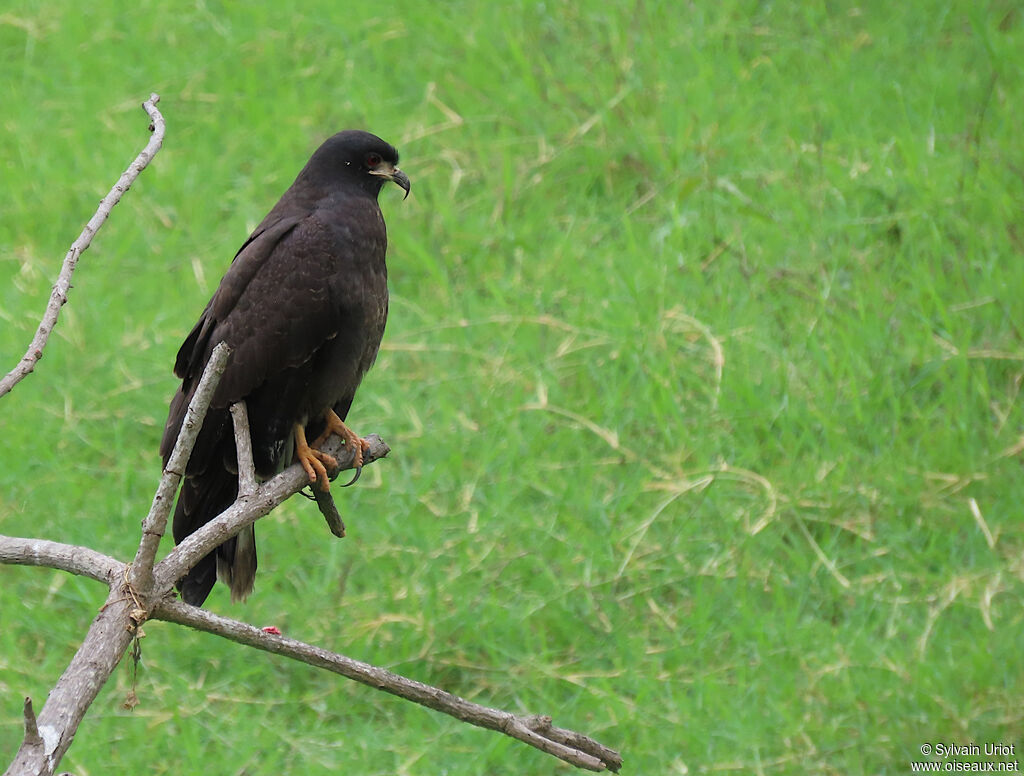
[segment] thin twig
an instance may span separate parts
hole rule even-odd
[[[190,402],[177,439],[156,491],[150,510],[142,524],[142,536],[131,570],[130,583],[141,595],[148,595],[153,585],[153,567],[160,540],[164,534],[168,517],[174,498],[218,384],[226,366],[231,350],[225,343],[221,342],[214,349]]]
[[[242,400],[231,406],[230,410],[233,421],[237,455],[238,481],[238,495],[250,495],[256,492],[257,482],[254,464],[249,422],[246,403]]]
[[[345,526],[334,500],[331,492],[327,490],[323,490],[314,484],[311,488],[314,499],[332,534],[339,538],[344,538],[346,534]]]
[[[504,733],[581,768],[594,771],[619,770],[623,761],[618,753],[582,734],[552,726],[550,716],[520,716],[474,703],[432,686],[393,673],[384,669],[280,635],[268,633],[251,625],[217,615],[211,612],[176,601],[164,599],[155,606],[151,616],[155,618],[184,625],[271,653],[285,656],[318,668],[325,669],[366,685],[414,702],[477,726]]]
[[[27,746],[34,747],[43,746],[43,740],[39,732],[31,698],[26,696],[24,700],[23,709],[24,726],[25,730],[24,741]]]
[[[164,119],[156,107],[159,97],[155,92],[142,106],[151,119],[150,129],[152,133],[148,143],[122,175],[107,195],[102,199],[98,208],[68,251],[57,280],[52,289],[49,302],[35,335],[26,353],[15,368],[0,380],[0,397],[8,393],[19,382],[31,373],[42,356],[51,333],[57,322],[61,307],[67,302],[72,276],[80,256],[86,250],[114,207],[159,150],[163,142],[165,127]]]

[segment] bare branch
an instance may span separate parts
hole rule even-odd
[[[325,669],[361,683],[444,713],[471,724],[504,733],[581,768],[594,771],[612,770],[617,772],[623,763],[619,754],[584,735],[552,726],[550,716],[520,716],[476,704],[435,687],[398,675],[384,669],[283,636],[265,632],[260,629],[181,602],[164,599],[155,606],[152,613],[154,618],[176,623],[214,634],[245,645],[291,658],[315,667]]]
[[[343,538],[347,535],[344,523],[337,508],[332,495],[330,491],[324,490],[317,487],[311,488],[314,499],[329,528],[333,535],[339,538]]]
[[[31,698],[26,696],[24,700],[23,711],[25,733],[24,738],[25,744],[31,747],[42,747],[43,741],[39,732]]]
[[[239,481],[238,488],[239,495],[249,495],[255,493],[257,489],[257,483],[254,465],[249,422],[246,404],[243,400],[232,405],[230,409],[233,421],[237,455],[237,464]]]
[[[603,762],[607,769],[617,773],[622,765],[622,758],[619,752],[603,745],[577,732],[553,726],[551,717],[543,715],[526,718],[526,727],[530,730],[543,734],[548,739],[585,752],[597,758]]]
[[[42,355],[50,335],[57,322],[61,307],[67,302],[72,276],[80,256],[86,250],[114,207],[159,150],[163,142],[165,127],[164,119],[156,107],[159,97],[155,92],[142,106],[151,119],[150,129],[152,134],[148,143],[101,202],[97,210],[69,249],[56,282],[53,287],[46,310],[28,350],[16,367],[0,380],[0,397],[8,393],[12,388],[32,371]]]
[[[39,566],[57,569],[96,580],[109,585],[123,573],[124,564],[108,556],[88,548],[60,543],[42,539],[11,537],[0,535],[0,564]]]
[[[115,584],[71,662],[51,691],[37,721],[37,737],[32,739],[29,730],[6,774],[10,776],[51,776],[70,745],[84,715],[116,667],[135,633],[130,614],[134,605],[122,591],[122,586]],[[37,741],[42,738],[42,747]]]
[[[308,484],[308,477],[301,465],[294,464],[263,484],[252,495],[240,495],[231,507],[187,537],[170,552],[154,569],[155,581],[154,591],[168,589],[214,548],[270,512],[282,502]],[[323,451],[335,457],[339,462],[339,470],[354,468],[355,450],[347,449],[340,437],[333,435],[323,447]],[[366,439],[370,446],[364,454],[363,466],[387,455],[390,449],[379,436],[371,434]]]
[[[148,596],[153,584],[153,567],[160,540],[164,534],[169,513],[177,490],[218,384],[226,366],[231,350],[225,343],[221,342],[214,349],[191,400],[173,449],[160,481],[149,512],[142,524],[142,537],[132,568],[130,580],[136,590]]]

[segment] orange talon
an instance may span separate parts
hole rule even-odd
[[[350,429],[332,409],[328,409],[324,414],[326,425],[325,429],[313,444],[314,448],[319,447],[333,434],[337,434],[343,438],[347,447],[355,451],[353,467],[359,470],[363,464],[363,453],[369,450],[369,444]]]
[[[355,468],[355,473],[351,480],[341,487],[348,487],[356,483],[361,475],[362,469],[363,454],[369,451],[370,445],[368,441],[362,438],[358,438],[359,445],[357,451],[356,459],[358,462]]]
[[[332,456],[317,449],[322,446],[333,433],[342,437],[347,447],[354,450],[353,467],[356,473],[352,480],[343,487],[354,484],[361,474],[365,454],[370,448],[369,443],[353,432],[332,409],[327,409],[323,415],[327,426],[311,445],[307,444],[304,428],[300,425],[295,425],[295,440],[296,456],[309,476],[311,482],[320,482],[322,490],[329,491],[329,479],[327,475],[326,467],[337,468],[339,462]]]
[[[297,460],[303,467],[311,483],[317,483],[322,491],[329,491],[330,482],[327,472],[327,467],[336,468],[338,464],[334,457],[310,446],[306,440],[304,428],[301,424],[296,424],[294,428],[295,438],[295,452]]]

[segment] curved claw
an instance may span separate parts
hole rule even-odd
[[[356,483],[359,478],[360,478],[363,466],[357,466],[355,469],[355,474],[351,480],[347,483],[340,487],[348,487]]]

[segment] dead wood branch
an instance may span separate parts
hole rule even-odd
[[[29,729],[12,763],[6,772],[6,776],[52,776],[71,743],[82,719],[101,689],[113,672],[134,636],[135,626],[130,616],[133,607],[130,597],[115,583],[71,662],[51,691],[37,719],[37,736],[33,737]]]
[[[238,477],[238,495],[251,495],[257,490],[257,480],[253,458],[251,438],[247,407],[244,400],[231,405],[230,411],[232,416],[236,445]]]
[[[157,589],[167,589],[214,548],[267,514],[285,500],[308,484],[308,476],[300,464],[293,464],[278,475],[259,486],[253,494],[239,496],[235,503],[216,518],[187,537],[154,568]],[[339,461],[339,471],[354,468],[354,451],[346,449],[340,437],[333,436],[323,447],[323,451],[334,456]],[[371,446],[364,454],[364,466],[386,456],[390,449],[379,436],[372,434],[365,439]]]
[[[80,256],[90,245],[95,235],[102,226],[114,207],[162,146],[165,129],[165,122],[156,105],[160,98],[155,92],[142,106],[151,119],[150,129],[152,133],[148,143],[122,175],[107,195],[102,199],[98,208],[69,249],[56,282],[53,287],[48,304],[36,333],[25,354],[15,368],[0,380],[0,398],[7,393],[34,369],[36,364],[41,358],[51,333],[57,322],[61,308],[67,302],[73,274]]]
[[[315,501],[329,528],[333,535],[339,538],[343,538],[347,535],[344,523],[334,501],[333,497],[330,491],[325,491],[315,487],[311,489]]]
[[[181,429],[160,481],[149,512],[143,521],[141,541],[133,564],[130,579],[136,590],[147,596],[153,587],[153,574],[155,557],[161,539],[165,533],[167,520],[178,488],[217,386],[226,366],[231,350],[225,343],[221,342],[215,347],[188,407]]]
[[[68,667],[52,689],[38,717],[35,735],[28,723],[22,744],[6,774],[10,776],[52,776],[71,743],[85,714],[114,670],[145,619],[153,601],[169,593],[173,580],[163,589],[154,590],[153,561],[180,475],[169,477],[166,471],[158,487],[150,513],[144,521],[137,559],[146,566],[140,574],[108,557],[90,550],[39,540],[0,540],[0,560],[12,554],[15,562],[64,568],[91,576],[109,584],[109,594]],[[230,351],[221,343],[204,371],[170,461],[183,470],[221,376]],[[42,562],[48,553],[53,553],[52,562]]]
[[[258,628],[179,602],[165,599],[156,605],[151,617],[187,626],[271,653],[278,654],[336,673],[358,682],[452,716],[464,722],[506,734],[581,768],[594,771],[619,770],[623,761],[619,754],[584,735],[552,726],[550,716],[520,716],[474,703],[435,687],[393,673],[387,670],[280,635],[265,632]]]
[[[106,555],[91,549],[42,539],[11,537],[0,535],[0,564],[48,567],[91,578],[109,585],[124,572],[124,564]]]

